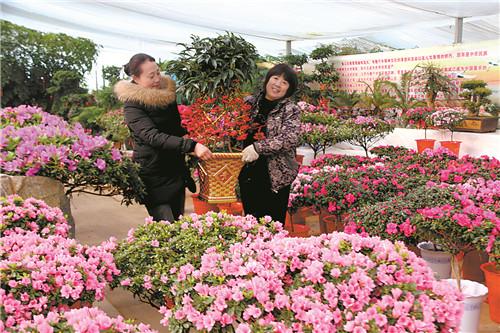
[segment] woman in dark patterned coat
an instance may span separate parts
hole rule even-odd
[[[246,100],[252,107],[253,128],[262,128],[265,135],[263,140],[255,141],[255,132],[249,133],[242,159],[245,164],[239,176],[239,182],[242,201],[245,213],[253,215],[259,218],[267,215],[272,217],[275,221],[285,222],[286,213],[291,184],[297,175],[299,166],[296,160],[296,148],[299,144],[300,124],[300,111],[298,107],[290,98],[296,90],[298,81],[295,71],[286,64],[278,64],[269,70],[265,78],[262,92],[255,96],[251,96]]]
[[[184,137],[187,132],[181,125],[181,121],[176,102],[175,83],[170,77],[161,75],[154,58],[145,54],[135,54],[125,66],[125,73],[132,77],[132,81],[121,81],[116,84],[114,89],[118,99],[124,103],[125,121],[130,129],[134,142],[134,148],[133,159],[141,165],[140,176],[146,187],[146,196],[144,203],[149,213],[155,221],[164,220],[172,221],[184,212],[185,187],[191,179],[185,164],[184,154],[192,154],[204,160],[211,158],[211,153],[209,149],[201,144]]]

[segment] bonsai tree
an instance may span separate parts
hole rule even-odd
[[[256,69],[257,54],[254,45],[246,41],[241,37],[228,32],[215,38],[203,38],[193,35],[191,44],[179,44],[184,48],[179,54],[179,58],[168,63],[166,67],[167,72],[174,74],[180,83],[178,90],[190,103],[200,97],[215,97],[235,91],[244,83],[251,79]]]
[[[319,61],[315,66],[314,70],[310,78],[312,82],[317,82],[320,86],[320,97],[326,98],[333,97],[334,87],[335,83],[339,80],[339,75],[334,66],[333,63],[329,63],[328,60],[331,57],[337,55],[337,52],[335,46],[330,44],[331,45],[322,45],[311,52],[310,58],[314,60]]]
[[[492,91],[486,87],[487,83],[482,80],[469,80],[461,82],[461,87],[464,91],[459,95],[465,99],[464,105],[472,116],[479,116],[480,106],[484,107],[492,102],[486,97],[492,94]]]
[[[434,107],[436,99],[439,93],[443,93],[446,99],[449,99],[456,94],[456,88],[449,77],[445,75],[441,68],[431,62],[423,65],[417,65],[414,70],[416,84],[422,86],[426,95],[426,99],[428,107]]]

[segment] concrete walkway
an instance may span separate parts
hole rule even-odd
[[[121,206],[118,198],[102,197],[86,194],[74,195],[71,201],[71,207],[76,226],[76,239],[85,244],[96,245],[114,236],[119,240],[126,238],[128,230],[144,223],[144,218],[148,215],[145,208],[141,205]],[[133,319],[148,324],[160,332],[169,332],[160,323],[162,316],[156,309],[135,299],[131,293],[120,288],[113,290],[108,290],[105,301],[94,304],[112,316],[121,315],[127,319]],[[500,332],[500,325],[492,322],[489,318],[488,306],[484,303],[481,310],[481,320],[479,333]],[[318,234],[318,220],[313,218],[305,222],[311,227],[311,234]],[[192,201],[188,192],[186,196],[186,213],[192,213]]]

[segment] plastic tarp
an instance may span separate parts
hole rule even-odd
[[[27,27],[48,32],[62,32],[73,36],[88,37],[102,46],[99,63],[104,64],[121,64],[127,61],[132,53],[145,52],[162,59],[173,58],[180,48],[177,43],[188,43],[192,34],[204,37],[213,37],[226,31],[234,32],[254,44],[261,55],[279,55],[285,53],[286,41],[292,41],[292,53],[308,53],[321,43],[337,42],[342,39],[356,37],[397,48],[410,48],[449,44],[454,43],[455,17],[464,17],[463,42],[498,39],[500,34],[499,23],[500,4],[498,0],[484,1],[366,1],[298,0],[231,0],[133,1],[123,0],[119,1],[89,0],[82,1],[30,0],[1,0],[2,18]]]

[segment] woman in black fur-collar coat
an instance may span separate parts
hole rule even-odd
[[[144,203],[149,213],[156,221],[161,220],[172,221],[184,212],[185,188],[186,181],[190,175],[185,164],[184,154],[192,154],[203,160],[211,158],[211,151],[201,144],[185,137],[187,132],[181,125],[181,121],[176,102],[175,83],[170,77],[161,75],[154,58],[145,54],[135,54],[125,66],[125,73],[132,77],[132,81],[121,81],[116,84],[114,90],[119,100],[124,103],[125,121],[130,129],[134,142],[133,159],[141,165],[140,177],[145,184],[147,193]]]

